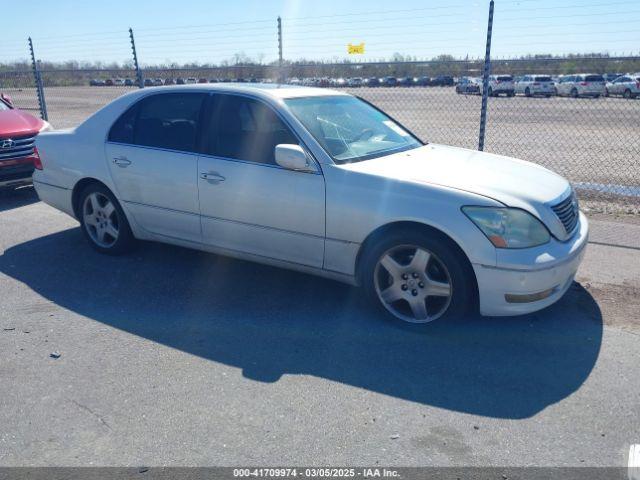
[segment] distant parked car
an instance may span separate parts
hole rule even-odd
[[[364,86],[372,88],[375,87],[379,87],[380,85],[380,81],[381,80],[376,77],[369,77],[364,80]]]
[[[145,78],[144,81],[144,86],[150,87],[155,85],[153,80],[149,78]]]
[[[117,78],[113,80],[115,86],[124,86],[125,82],[124,83],[124,79],[120,78]]]
[[[360,77],[353,77],[348,79],[347,84],[349,87],[358,88],[363,86],[363,79]]]
[[[172,78],[166,78],[163,83],[165,84],[163,85],[173,85],[175,84],[175,80]]]
[[[413,84],[416,86],[429,86],[431,81],[431,78],[427,76],[421,76],[419,77],[415,77],[413,80]]]
[[[569,96],[574,98],[591,96],[595,98],[606,95],[606,85],[603,75],[597,74],[578,74],[576,75],[567,75],[560,78],[559,82],[555,84],[556,93],[560,96]]]
[[[476,79],[468,77],[463,77],[459,79],[458,83],[455,88],[456,94],[480,94],[480,86]]]
[[[551,76],[547,75],[525,75],[515,82],[515,93],[523,94],[528,97],[538,95],[542,95],[550,98],[555,93],[554,86]]]
[[[396,77],[388,76],[381,78],[381,85],[387,87],[394,87],[398,85],[398,81]]]
[[[431,79],[430,84],[432,86],[453,86],[454,84],[454,80],[452,76],[446,75],[439,75]]]
[[[162,78],[155,78],[153,82],[154,86],[163,86],[164,84],[164,82]]]
[[[114,86],[114,80],[110,78],[109,78],[105,80],[104,83],[105,86]]]
[[[408,86],[413,86],[413,79],[410,77],[400,77],[397,82],[399,86],[410,87]]]
[[[201,84],[208,83],[208,80],[205,78],[199,78],[197,83]]]
[[[193,77],[190,77],[186,79],[185,83],[188,84],[197,84],[197,79]]]
[[[35,138],[39,132],[52,129],[48,123],[14,107],[11,98],[1,93],[0,98],[0,188],[5,187],[9,188],[31,183],[31,178],[35,168],[42,168],[40,158],[34,146]]]
[[[512,98],[515,94],[515,86],[513,78],[511,75],[489,75],[488,96],[498,96],[502,94]]]
[[[605,82],[612,82],[618,78],[619,77],[623,75],[622,73],[607,73],[603,75]]]
[[[615,79],[613,82],[607,83],[606,87],[607,95],[620,95],[627,99],[633,99],[640,96],[640,72],[635,74],[624,75]]]
[[[91,79],[89,84],[91,85],[89,86],[104,86],[104,81],[100,79]]]
[[[185,80],[182,78],[178,77],[176,80],[176,84],[179,85],[183,85],[185,84]]]
[[[134,81],[132,79],[128,78],[127,77],[124,81],[124,85],[127,86],[132,86],[134,85]]]

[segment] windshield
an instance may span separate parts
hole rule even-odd
[[[291,111],[337,163],[353,162],[382,156],[401,151],[417,148],[423,145],[418,139],[383,113],[360,99],[350,96],[320,96],[289,99],[284,101]]]

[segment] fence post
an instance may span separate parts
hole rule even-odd
[[[283,83],[284,80],[283,75],[283,54],[282,31],[282,25],[281,18],[279,15],[277,19],[278,41],[278,51],[279,57],[278,61],[279,69],[278,74],[279,80],[278,78],[279,83]]]
[[[489,78],[491,67],[491,45],[494,8],[494,0],[490,0],[486,47],[483,75],[483,83],[482,100],[480,124],[479,139],[478,150],[483,151],[484,149],[487,114],[488,90],[489,86]]]
[[[144,88],[144,81],[142,73],[139,67],[135,42],[134,36],[132,28],[129,28],[129,33],[132,51],[135,70],[136,70],[136,78],[139,88]]]
[[[48,121],[48,115],[47,111],[43,85],[39,68],[35,58],[35,56],[32,39],[29,36],[28,40],[32,65],[33,74],[36,87],[37,98],[40,112],[40,115],[43,120]]]

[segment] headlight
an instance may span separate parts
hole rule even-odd
[[[545,226],[534,216],[523,210],[511,208],[477,207],[463,207],[462,210],[487,237],[496,248],[525,248],[537,246],[549,242],[550,236]]]
[[[52,125],[48,122],[47,121],[43,121],[43,124],[40,130],[39,131],[40,133],[48,131],[52,131],[53,129]]]

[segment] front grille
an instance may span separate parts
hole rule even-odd
[[[0,162],[24,157],[32,155],[34,151],[35,135],[26,137],[4,138],[0,138]]]
[[[556,205],[551,207],[563,225],[567,234],[571,234],[577,225],[579,217],[579,207],[577,198],[574,191],[572,191],[571,195]]]

